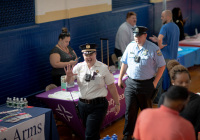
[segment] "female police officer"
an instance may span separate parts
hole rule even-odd
[[[106,85],[110,92],[115,102],[115,108],[116,114],[118,114],[120,109],[119,99],[118,92],[114,83],[114,79],[113,74],[110,73],[108,69],[107,65],[104,64],[96,60],[96,44],[84,44],[86,45],[81,45],[80,47],[82,51],[84,59],[84,62],[80,63],[75,66],[74,67],[69,65],[67,67],[67,71],[65,68],[66,76],[67,74],[66,79],[67,83],[69,83],[74,80],[74,75],[78,76],[77,77],[77,82],[79,86],[80,93],[79,97],[78,106],[81,118],[82,118],[84,126],[86,127],[85,135],[85,139],[88,140],[98,140],[100,139],[100,135],[99,133],[101,125],[105,116],[107,112],[108,104],[108,102],[106,98],[108,92],[105,85]]]

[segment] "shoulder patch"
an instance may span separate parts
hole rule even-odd
[[[162,52],[159,50],[161,49],[157,50],[156,52],[158,56],[162,56]]]

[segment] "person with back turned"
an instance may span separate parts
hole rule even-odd
[[[166,64],[167,64],[169,60],[176,59],[177,59],[179,43],[179,39],[180,33],[178,26],[173,22],[172,16],[172,12],[169,10],[164,10],[161,15],[161,18],[163,26],[161,28],[158,37],[154,36],[153,37],[149,37],[149,39],[158,44],[159,48],[160,48],[166,62]],[[158,92],[155,103],[158,101],[162,93],[168,89],[170,85],[170,81],[168,75],[167,69],[166,68],[159,82],[157,88],[158,88]]]
[[[195,133],[194,128],[190,122],[179,115],[179,112],[181,112],[187,104],[189,100],[189,94],[187,88],[180,86],[173,86],[168,89],[168,90],[165,95],[164,103],[162,104],[160,108],[146,109],[142,111],[139,115],[136,123],[135,130],[133,135],[135,139],[136,140],[195,140]]]

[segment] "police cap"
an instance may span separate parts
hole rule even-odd
[[[84,44],[79,47],[81,49],[83,54],[91,54],[95,52],[96,52],[97,45],[93,43],[86,43],[88,44]]]
[[[142,34],[146,34],[146,31],[149,29],[146,27],[142,26],[138,26],[134,28],[133,31],[134,36],[141,36]]]

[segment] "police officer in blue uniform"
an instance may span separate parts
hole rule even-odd
[[[134,40],[127,47],[121,59],[122,64],[121,68],[118,82],[118,86],[122,88],[124,87],[122,80],[122,78],[126,72],[128,76],[128,78],[125,83],[126,84],[125,93],[124,92],[126,107],[125,118],[125,122],[123,134],[124,136],[123,140],[130,140],[133,133],[138,113],[139,108],[142,110],[146,108],[152,108],[152,98],[154,94],[155,88],[157,84],[163,73],[166,64],[163,56],[158,46],[147,40],[146,39],[147,35],[146,31],[149,30],[145,27],[141,26],[137,26],[133,31],[134,35]]]

